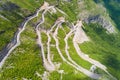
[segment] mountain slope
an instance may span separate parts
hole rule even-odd
[[[24,1],[19,1],[12,0],[8,1],[4,0],[6,1],[1,2],[1,17],[4,23],[0,29],[1,35],[0,33],[1,39],[0,65],[1,69],[0,70],[0,79],[2,80],[11,79],[9,80],[18,79],[23,80],[27,79],[38,80],[60,80],[58,79],[65,80],[91,80],[95,79],[100,80],[106,80],[104,79],[115,80],[120,79],[119,71],[120,66],[119,43],[120,38],[119,37],[120,33],[116,26],[116,23],[109,15],[106,8],[102,4],[103,1],[95,0],[95,2],[91,0],[71,0],[73,1],[65,0],[45,0],[48,2],[44,2],[39,0],[34,1],[30,0]],[[8,25],[7,22],[7,19],[10,24],[11,29],[13,29],[12,25],[16,26],[15,30],[7,30],[7,27],[3,28],[3,27]],[[9,17],[4,16],[4,9],[10,13],[5,14]],[[6,39],[9,33],[11,36],[8,37],[7,42]],[[16,17],[12,19],[10,16]],[[12,23],[13,20],[16,23]],[[17,14],[16,16],[13,15]],[[18,20],[19,22],[15,21]],[[13,11],[10,10],[13,9]]]

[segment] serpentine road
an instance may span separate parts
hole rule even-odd
[[[98,61],[95,60],[85,55],[85,53],[83,53],[80,49],[78,44],[76,40],[78,40],[74,37],[77,35],[78,35],[78,33],[84,34],[84,31],[82,29],[82,22],[80,21],[78,21],[76,25],[73,27],[77,27],[75,33],[73,40],[73,44],[77,52],[77,53],[82,59],[87,61],[91,63],[92,64],[93,64],[106,72],[112,79],[116,80],[116,78],[111,75],[107,70],[106,66],[105,66]],[[82,37],[83,36],[79,37],[82,38]],[[79,34],[79,36],[80,36],[80,35]]]
[[[44,24],[45,19],[44,18],[45,13],[51,8],[53,8],[53,6],[51,6],[46,9],[45,10],[42,14],[42,21],[40,22],[39,23],[36,27],[35,30],[38,38],[37,39],[37,43],[41,51],[42,55],[43,64],[46,70],[50,71],[50,72],[55,70],[55,67],[49,63],[51,60],[48,61],[45,57],[44,49],[43,44],[41,38],[41,33],[39,29],[39,27],[43,22]],[[49,56],[50,56],[50,55],[49,54]]]
[[[0,68],[1,68],[7,58],[10,54],[16,47],[20,45],[20,34],[24,31],[27,24],[30,20],[38,16],[38,15],[41,10],[41,8],[39,8],[34,15],[31,16],[25,19],[24,22],[23,21],[15,34],[13,39],[11,41],[0,53]]]
[[[55,68],[55,66],[52,61],[51,58],[50,45],[51,40],[50,33],[50,32],[54,30],[52,29],[56,26],[52,25],[54,26],[50,29],[51,30],[47,32],[48,41],[47,44],[47,58],[49,63]]]
[[[42,11],[43,11],[42,14],[42,21],[41,19],[35,27],[35,31],[37,35],[37,43],[41,51],[42,58],[43,62],[43,66],[44,66],[46,70],[50,71],[50,72],[55,70],[55,66],[52,61],[50,55],[50,45],[51,39],[50,34],[53,30],[54,27],[57,26],[52,36],[54,39],[56,43],[56,48],[59,54],[63,61],[75,68],[77,70],[83,73],[89,77],[93,79],[98,79],[102,76],[101,75],[91,72],[88,70],[80,66],[73,60],[72,59],[70,56],[69,52],[68,51],[68,39],[71,34],[76,30],[75,35],[77,35],[77,31],[78,27],[81,27],[81,23],[79,23],[74,26],[73,25],[74,29],[69,32],[64,39],[66,45],[65,46],[65,51],[68,58],[68,60],[63,56],[61,51],[59,47],[59,41],[57,37],[58,31],[58,30],[62,24],[62,23],[66,21],[62,19],[64,18],[60,18],[57,20],[56,21],[49,31],[47,33],[48,38],[47,47],[48,54],[47,55],[47,59],[46,59],[44,51],[44,49],[41,37],[41,33],[39,29],[39,26],[44,23],[45,19],[44,18],[45,13],[50,9],[55,9],[54,6],[49,6],[49,4],[45,2],[36,12],[36,13],[31,16],[26,18],[21,24],[10,43],[0,52],[0,67],[1,69],[5,61],[10,54],[14,49],[20,45],[20,37],[21,33],[25,30],[25,28],[29,21],[38,16],[39,12]],[[86,57],[84,53],[82,53],[77,42],[76,43],[75,38],[73,38],[73,43],[76,50],[79,56],[83,59],[91,63],[91,64],[95,64],[98,67],[102,69],[110,75],[107,71],[105,66],[101,64],[101,63],[88,57]],[[60,12],[64,14],[66,14],[60,10],[57,10]]]
[[[75,33],[73,40],[73,44],[76,50],[78,55],[83,59],[91,63],[92,64],[96,65],[98,67],[103,70],[106,70],[107,69],[106,66],[105,66],[99,62],[93,59],[88,57],[89,56],[85,56],[85,54],[81,51],[77,42],[77,39],[81,39],[84,38],[85,35],[83,37],[82,34],[84,34],[85,34],[84,31],[82,29],[82,22],[81,21],[77,21],[76,25],[72,26],[75,27],[77,27]],[[80,32],[81,34],[81,35],[78,35],[82,37],[77,37],[76,39],[76,37]],[[82,40],[82,42],[83,42],[83,41]]]
[[[57,37],[58,31],[59,28],[62,23],[63,22],[60,22],[57,27],[53,35],[53,37],[56,43],[56,47],[59,54],[63,61],[70,65],[79,71],[83,73],[89,77],[93,79],[99,79],[100,77],[101,76],[95,73],[93,73],[89,71],[88,70],[81,67],[78,67],[66,60],[62,54],[62,53],[59,47],[59,42]]]
[[[64,39],[65,43],[65,51],[69,61],[70,61],[75,65],[78,67],[80,67],[74,60],[73,61],[69,53],[68,48],[69,48],[68,43],[68,39],[72,34],[75,30],[75,28],[73,29],[71,29],[69,33],[66,35]]]

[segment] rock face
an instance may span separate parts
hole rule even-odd
[[[88,24],[91,23],[97,23],[101,25],[102,25],[102,27],[106,29],[109,33],[115,33],[115,31],[116,33],[115,28],[112,24],[112,23],[106,20],[101,16],[99,15],[95,15],[97,16],[90,16],[82,21],[84,21],[84,22]]]

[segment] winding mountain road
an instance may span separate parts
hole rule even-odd
[[[47,46],[47,58],[49,63],[54,67],[55,67],[51,59],[51,55],[50,48],[51,37],[50,36],[50,32],[47,32],[48,39]]]
[[[69,48],[68,43],[68,39],[72,34],[75,30],[76,29],[71,29],[71,31],[66,35],[64,39],[65,43],[65,51],[69,61],[73,62],[72,63],[78,67],[81,67],[73,60],[72,59],[69,53],[68,48]]]
[[[88,39],[83,30],[82,29],[82,21],[77,21],[77,24],[74,26],[77,27],[75,31],[75,34],[73,39],[73,43],[75,50],[76,48],[77,53],[82,59],[87,61],[91,63],[92,64],[93,64],[106,72],[112,79],[116,80],[116,78],[111,75],[107,70],[107,67],[100,63],[100,62],[93,59],[88,56],[86,56],[86,54],[81,51],[79,47],[79,44],[77,43],[83,43],[84,41],[88,41]],[[76,38],[76,36],[80,35],[78,36],[81,36]],[[78,34],[80,33],[81,35]],[[78,38],[79,38],[80,39],[76,39]],[[81,39],[83,40],[80,40]],[[81,42],[78,42],[79,41]]]
[[[10,54],[16,47],[20,45],[20,34],[24,31],[26,26],[29,21],[38,16],[38,15],[41,10],[41,8],[37,10],[35,14],[25,19],[24,22],[23,21],[15,34],[13,39],[11,41],[0,53],[0,68],[1,68],[7,58]]]
[[[83,53],[80,49],[77,41],[78,41],[77,38],[75,38],[75,36],[77,36],[79,32],[80,33],[83,34],[85,32],[81,31],[82,29],[81,30],[82,26],[82,22],[81,21],[77,21],[79,22],[74,26],[77,26],[77,28],[75,32],[75,33],[73,40],[73,44],[79,56],[83,59],[91,63],[92,64],[96,65],[98,67],[103,70],[106,70],[107,69],[106,66],[105,66],[99,62],[91,58],[90,58]],[[83,37],[79,35],[79,36],[81,37],[78,37],[80,39],[84,37],[85,35]],[[81,41],[84,42],[84,41],[85,40]]]
[[[93,73],[81,67],[77,67],[73,64],[66,60],[62,54],[62,53],[59,47],[59,42],[57,38],[58,30],[60,26],[62,23],[63,22],[60,22],[57,27],[53,35],[53,37],[56,43],[56,48],[59,54],[63,61],[70,65],[79,71],[83,73],[89,77],[93,79],[99,79],[100,77],[100,75],[95,73]]]
[[[9,44],[0,52],[0,68],[2,68],[2,66],[7,58],[10,54],[16,47],[20,45],[20,36],[23,31],[24,31],[26,26],[29,21],[38,16],[39,12],[46,9],[53,8],[53,6],[52,6],[48,8],[49,4],[47,2],[43,2],[45,3],[34,13],[36,14],[31,15],[33,16],[28,17],[23,21],[18,29],[15,34],[13,38]],[[42,17],[45,17],[43,15],[42,15]],[[45,18],[43,18],[41,18],[43,19]]]
[[[54,7],[55,6],[49,6],[49,8],[48,6],[42,14],[42,21],[38,23],[35,29],[38,39],[37,37],[37,43],[41,51],[42,55],[43,64],[46,70],[51,72],[55,70],[55,67],[52,63],[51,59],[49,58],[50,56],[48,53],[48,61],[45,56],[43,44],[41,38],[41,33],[39,29],[39,26],[44,23],[45,19],[44,18],[45,13],[50,9]],[[49,38],[48,43],[50,40]],[[49,52],[50,50],[47,51]],[[49,49],[49,45],[48,48]]]
[[[48,6],[50,5],[46,2],[44,2],[44,4],[37,10],[35,14],[27,18],[23,21],[18,29],[15,34],[13,38],[9,44],[0,52],[0,67],[1,69],[5,61],[10,54],[14,49],[20,45],[20,37],[21,33],[25,30],[25,28],[29,21],[36,17],[38,17],[40,11],[44,11],[42,13],[41,19],[37,24],[35,27],[35,31],[37,36],[37,43],[39,48],[41,52],[43,62],[43,66],[44,66],[46,70],[50,72],[55,71],[56,68],[54,64],[51,59],[50,46],[51,39],[50,34],[53,30],[56,26],[56,28],[52,36],[56,43],[56,48],[60,56],[64,62],[65,62],[77,70],[83,73],[89,77],[93,79],[98,79],[102,76],[99,74],[98,74],[91,72],[88,70],[84,68],[79,65],[73,60],[72,59],[69,53],[68,48],[69,47],[68,44],[68,39],[71,35],[71,34],[75,32],[75,36],[78,36],[79,31],[80,32],[82,33],[84,31],[80,31],[83,29],[81,29],[82,23],[78,21],[76,25],[73,25],[73,29],[71,29],[69,33],[66,35],[64,39],[65,43],[65,52],[68,58],[68,60],[63,56],[61,51],[59,47],[59,41],[57,35],[58,35],[58,31],[63,22],[65,22],[65,21],[64,17],[59,17],[49,31],[47,31],[47,34],[46,32],[48,38],[47,45],[47,60],[45,56],[44,48],[41,37],[40,25],[44,23],[45,21],[45,14],[48,10],[52,9],[55,10],[54,6]],[[113,76],[105,69],[107,69],[104,65],[97,61],[91,58],[90,58],[83,53],[80,49],[77,40],[76,42],[76,38],[74,37],[73,40],[73,44],[75,49],[77,52],[77,53],[82,59],[87,61],[103,70],[111,76]],[[58,9],[57,10],[65,15],[67,14],[62,11]],[[82,40],[84,41],[83,42],[85,41],[83,40],[87,40],[87,38]]]
[[[48,61],[51,65],[51,67],[52,65],[55,70],[55,66],[51,59],[51,58],[50,45],[51,39],[50,35],[51,31],[53,31],[54,26],[55,28],[56,22],[55,25],[53,25],[51,29],[47,32],[48,41],[47,44],[47,57]]]

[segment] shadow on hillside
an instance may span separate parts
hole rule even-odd
[[[9,1],[6,1],[6,2],[0,5],[0,15],[1,15],[10,21],[16,24],[18,22],[19,22],[20,19],[24,19],[23,18],[20,14],[18,14],[20,11],[20,7],[17,5]]]
[[[7,2],[3,4],[0,6],[0,11],[13,11],[19,8],[21,8],[15,4],[11,2]]]
[[[112,68],[116,70],[120,70],[120,61],[118,60],[116,55],[112,54],[106,54],[105,58],[103,59],[105,59],[104,62],[105,64]]]

